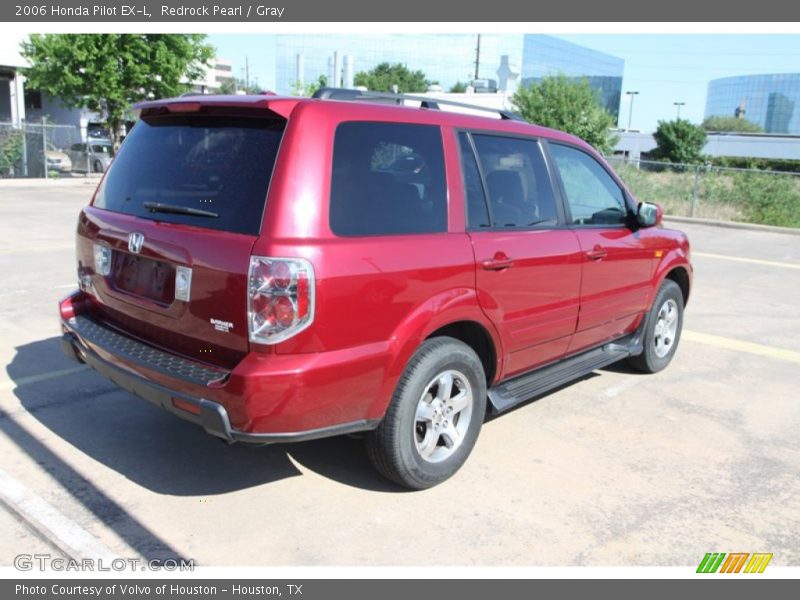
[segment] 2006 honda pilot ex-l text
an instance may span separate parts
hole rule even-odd
[[[692,277],[687,237],[662,226],[659,206],[637,202],[594,149],[574,136],[524,123],[501,111],[491,117],[459,113],[439,102],[350,94],[348,100],[245,96],[186,97],[140,104],[140,117],[79,220],[77,231],[78,290],[60,303],[64,350],[129,391],[205,428],[211,434],[230,442],[265,443],[297,441],[363,431],[369,456],[381,474],[408,488],[427,488],[450,477],[471,453],[487,411],[499,412],[622,358],[646,373],[664,369],[676,351]]]

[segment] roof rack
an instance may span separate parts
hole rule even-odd
[[[415,95],[364,91],[356,89],[346,88],[321,87],[313,94],[312,98],[351,101],[370,101],[374,102],[387,101],[392,104],[403,106],[406,100],[420,102],[420,108],[436,110],[441,110],[439,105],[453,106],[472,110],[489,112],[498,114],[501,119],[526,122],[521,116],[513,112],[501,109],[430,97]]]

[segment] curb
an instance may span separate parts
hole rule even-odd
[[[664,215],[664,221],[671,221],[679,223],[702,225],[733,229],[756,231],[767,233],[778,233],[797,236],[800,236],[800,228],[785,227],[738,222],[726,221],[722,221],[710,219],[678,216]]]
[[[47,543],[56,548],[68,558],[79,562],[86,558],[100,559],[109,563],[118,557],[107,546],[61,512],[4,471],[0,469],[0,506],[4,507],[32,530]]]

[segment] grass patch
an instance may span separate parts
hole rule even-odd
[[[639,200],[660,203],[667,215],[690,216],[693,194],[696,184],[696,200],[693,216],[714,219],[793,227],[800,227],[800,176],[752,171],[736,171],[713,168],[707,171],[703,169],[696,175],[693,168],[683,169],[669,165],[658,165],[655,170],[651,170],[651,165],[641,168],[625,164],[617,164],[614,168]]]

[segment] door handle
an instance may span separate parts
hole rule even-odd
[[[514,263],[513,259],[501,253],[497,253],[493,258],[483,260],[481,264],[483,269],[497,271],[506,269],[512,267]]]
[[[586,251],[586,255],[589,259],[594,260],[600,260],[606,257],[608,253],[606,249],[598,245],[597,245],[591,250]]]

